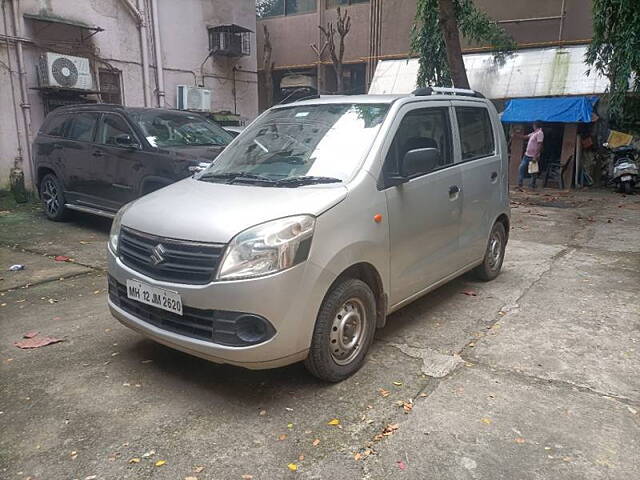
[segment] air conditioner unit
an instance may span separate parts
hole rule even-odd
[[[89,60],[87,58],[71,56],[49,52],[42,55],[40,61],[38,68],[40,83],[41,87],[67,88],[71,89],[88,90],[93,90],[93,80]]]
[[[211,111],[211,92],[210,90],[198,87],[183,85],[177,85],[177,108],[181,110],[202,111]]]

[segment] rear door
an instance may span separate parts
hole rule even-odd
[[[70,202],[97,207],[101,206],[100,196],[99,192],[104,188],[104,178],[96,169],[96,158],[92,156],[93,145],[99,113],[88,111],[79,111],[70,114],[71,119],[64,133],[64,138],[61,142],[61,155],[63,159],[65,189],[67,193],[67,198]]]
[[[460,165],[462,173],[463,208],[460,235],[460,251],[467,264],[483,259],[489,234],[502,202],[501,198],[503,173],[497,130],[500,126],[485,104],[471,101],[455,101],[454,106],[457,128],[457,139],[460,154],[456,160]]]
[[[390,243],[390,281],[391,289],[390,302],[392,306],[422,291],[457,271],[460,266],[458,255],[458,236],[462,206],[460,195],[462,177],[459,165],[454,164],[451,124],[450,102],[446,101],[406,104],[400,111],[396,120],[393,138],[386,149],[381,185],[385,192],[388,210]],[[425,165],[423,169],[412,173],[408,182],[398,186],[385,187],[385,179],[398,172],[399,159],[409,150],[419,148],[437,148],[441,155],[437,165]]]

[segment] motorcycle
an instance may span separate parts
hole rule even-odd
[[[639,180],[639,171],[638,164],[636,160],[637,150],[631,146],[623,146],[615,148],[610,148],[606,142],[603,146],[608,149],[613,155],[613,170],[610,182],[615,184],[618,191],[621,193],[631,194]]]

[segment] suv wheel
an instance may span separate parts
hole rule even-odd
[[[42,180],[40,184],[40,197],[42,201],[45,214],[50,220],[57,221],[62,221],[68,216],[68,210],[65,206],[64,192],[61,183],[54,174],[47,174]]]
[[[475,268],[475,272],[479,279],[485,281],[489,281],[494,279],[499,275],[503,262],[505,253],[507,236],[503,222],[496,222],[493,227],[490,235],[484,259],[482,264]]]
[[[376,325],[376,304],[374,294],[366,283],[356,279],[346,279],[332,288],[322,303],[315,326],[310,351],[305,363],[306,368],[315,376],[328,382],[338,382],[347,378],[360,369],[373,339]]]

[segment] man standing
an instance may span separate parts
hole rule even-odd
[[[527,135],[516,134],[519,138],[528,139],[527,147],[519,168],[518,188],[522,189],[523,185],[524,179],[529,169],[529,165],[532,161],[539,162],[541,152],[544,139],[544,135],[540,121],[535,121],[533,125],[533,132]],[[531,187],[535,189],[536,187],[536,183],[537,173],[532,173]]]

